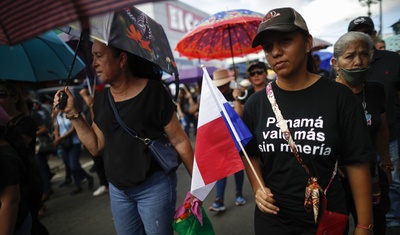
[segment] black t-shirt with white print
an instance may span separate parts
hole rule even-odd
[[[319,79],[316,83],[305,89],[297,91],[285,91],[276,86],[276,81],[272,82],[273,91],[278,105],[293,137],[300,157],[318,179],[319,184],[322,188],[326,187],[332,174],[336,160],[342,165],[370,161],[373,156],[364,114],[361,106],[352,92],[345,86],[326,79]],[[252,95],[246,103],[243,116],[243,120],[255,137],[245,148],[249,156],[259,156],[261,160],[263,177],[266,185],[275,196],[276,204],[280,209],[277,216],[282,219],[286,218],[299,219],[308,222],[313,222],[313,212],[307,213],[304,208],[304,196],[308,175],[296,159],[287,143],[282,136],[264,89]],[[346,214],[346,205],[344,193],[339,177],[336,176],[327,193],[328,209]]]

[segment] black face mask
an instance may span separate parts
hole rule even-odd
[[[361,68],[345,69],[340,66],[339,66],[341,70],[342,75],[345,81],[352,86],[359,86],[365,83],[365,82],[367,78],[367,74],[369,69],[369,65],[367,68]]]

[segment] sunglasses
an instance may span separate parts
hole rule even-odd
[[[0,90],[0,99],[4,99],[7,98],[8,95],[11,95],[5,90]]]
[[[261,75],[264,73],[264,70],[260,69],[256,70],[254,70],[249,73],[251,77],[255,76],[256,74]]]

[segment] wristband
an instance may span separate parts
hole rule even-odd
[[[372,224],[367,225],[369,226],[364,226],[359,224],[358,223],[356,227],[362,229],[366,230],[373,231],[374,225]]]
[[[80,113],[77,113],[73,115],[66,115],[66,118],[69,119],[78,119],[80,117]]]

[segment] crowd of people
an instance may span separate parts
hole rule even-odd
[[[236,81],[238,71],[222,68],[213,72],[213,82],[253,135],[253,139],[244,147],[251,162],[243,161],[246,169],[235,173],[235,206],[245,206],[248,200],[254,200],[254,234],[306,235],[320,233],[325,210],[350,216],[354,221],[354,234],[400,234],[400,164],[399,160],[400,114],[400,54],[384,50],[384,40],[377,39],[373,21],[365,16],[354,18],[348,26],[348,32],[343,34],[334,45],[331,71],[321,70],[319,56],[312,53],[313,38],[304,19],[294,8],[275,8],[266,14],[252,43],[253,47],[262,46],[267,63],[256,60],[247,66],[247,77]],[[94,159],[94,166],[100,182],[93,196],[109,193],[113,221],[118,234],[173,234],[172,222],[176,207],[178,177],[175,171],[165,172],[149,151],[145,139],[157,140],[166,136],[190,177],[194,166],[194,152],[189,137],[195,138],[201,97],[201,82],[193,87],[180,86],[176,104],[166,88],[160,81],[162,74],[159,66],[138,56],[95,40],[92,47],[93,66],[103,84],[109,85],[92,97],[85,87],[80,94],[85,103],[85,110],[79,110],[74,96],[67,87],[56,92],[52,105],[43,101],[27,99],[14,83],[0,82],[0,234],[50,234],[40,220],[40,215],[46,212],[46,203],[57,189],[52,188],[53,172],[48,165],[49,154],[59,155],[65,167],[64,180],[60,187],[74,184],[71,197],[83,191],[82,183],[87,182],[90,191],[94,186],[94,177],[80,165],[81,150],[85,147]],[[227,177],[217,181],[215,200],[208,210],[218,212],[226,210],[224,202]],[[253,192],[242,191],[246,173]],[[68,96],[65,108],[59,108],[61,91]],[[344,224],[342,234],[348,234],[348,224]],[[138,134],[134,139],[126,126]],[[270,69],[275,73],[271,80],[267,74]]]
[[[50,168],[49,158],[52,157],[63,163],[65,179],[58,187],[64,187],[74,183],[75,189],[69,194],[74,195],[82,192],[81,184],[87,181],[90,190],[94,185],[94,178],[82,168],[79,161],[81,154],[82,147],[74,129],[73,129],[69,120],[64,118],[65,114],[48,104],[52,100],[40,99],[31,99],[17,84],[10,81],[1,81],[0,86],[0,98],[1,140],[3,148],[1,154],[0,173],[2,180],[0,190],[1,197],[0,202],[1,207],[0,226],[0,234],[34,234],[45,235],[49,233],[40,220],[46,213],[47,208],[46,203],[57,190],[53,188],[52,178],[59,172]],[[100,187],[92,193],[94,197],[108,193],[108,184],[104,182],[105,174],[101,167],[96,165],[96,171],[99,176]],[[67,138],[71,138],[69,143],[62,140]],[[8,226],[14,223],[14,227]],[[7,220],[2,219],[7,217]]]

